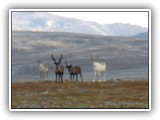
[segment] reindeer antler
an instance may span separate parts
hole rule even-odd
[[[37,60],[37,61],[39,64],[42,63],[42,60]]]
[[[59,60],[60,63],[63,57],[62,53],[61,56]]]
[[[91,57],[91,61],[93,61],[93,59],[92,55],[90,55]]]
[[[97,55],[97,62],[99,59],[99,55]]]
[[[55,57],[54,59],[53,55],[52,53],[51,57],[53,61],[55,61]]]

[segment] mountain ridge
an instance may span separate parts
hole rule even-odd
[[[144,28],[140,26],[127,24],[121,23],[105,24],[101,24],[91,21],[86,21],[74,18],[63,17],[61,16],[55,15],[45,12],[14,12],[12,15],[12,26],[13,30],[17,30],[22,31],[20,30],[31,31],[39,31],[58,32],[65,32],[76,33],[89,34],[98,35],[117,36],[132,36],[143,32],[147,32],[148,31],[147,28]]]

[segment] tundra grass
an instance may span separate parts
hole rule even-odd
[[[60,83],[56,83],[52,81],[42,81],[20,82],[13,82],[11,86],[11,102],[12,108],[41,108],[94,108],[128,108],[135,108],[139,109],[144,108],[148,108],[148,100],[149,96],[148,89],[148,81],[146,80],[138,80],[133,82],[129,80],[121,80],[123,81],[113,83],[109,81],[105,82],[94,82],[96,83],[88,82],[84,82],[72,83],[68,82]]]

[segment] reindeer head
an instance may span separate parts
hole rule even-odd
[[[61,56],[59,60],[58,61],[54,58],[53,53],[51,57],[54,62],[54,63],[56,66],[60,65],[61,61],[63,57],[62,53]]]
[[[97,54],[97,59],[93,59],[92,55],[91,54],[91,59],[93,67],[93,69],[96,69],[97,65],[98,64],[99,64],[98,60],[98,56]]]
[[[94,62],[98,62],[99,58],[98,60],[98,55],[97,54],[97,59],[95,61],[92,56],[91,54],[91,61]]]
[[[42,60],[38,60],[36,61],[40,64],[43,63]]]
[[[70,70],[72,66],[72,64],[68,65],[66,61],[65,63],[66,65],[66,69],[67,67],[69,71]]]
[[[98,55],[96,55],[97,59],[96,60],[94,59],[93,58],[91,54],[91,59],[93,67],[94,68],[92,69],[96,71],[105,69],[106,65],[104,62],[99,62]]]

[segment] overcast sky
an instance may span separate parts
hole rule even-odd
[[[133,25],[139,25],[143,27],[148,27],[148,12],[128,12],[124,11],[126,12],[49,12],[52,14],[62,16],[74,18],[80,19],[88,21],[94,21],[99,23],[102,24],[118,23],[125,23]]]

